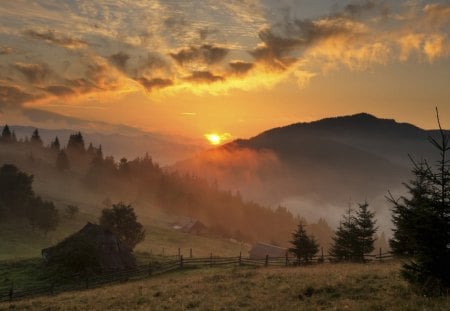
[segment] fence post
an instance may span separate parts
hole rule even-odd
[[[289,261],[287,260],[289,260],[288,257],[288,252],[286,252],[285,257],[285,266],[288,266]]]
[[[267,268],[268,264],[269,256],[270,255],[266,254],[265,261],[265,265]]]
[[[379,251],[379,260],[381,263],[382,259],[382,249],[380,246]]]
[[[11,287],[9,293],[9,301],[10,303],[13,299],[14,289],[14,281],[11,281]]]
[[[238,262],[239,266],[243,265],[242,264],[242,252],[240,252]]]
[[[180,268],[183,268],[183,257],[184,256],[180,255]]]
[[[190,248],[190,258],[192,258],[193,257],[192,248]]]

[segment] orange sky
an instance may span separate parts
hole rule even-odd
[[[366,112],[427,128],[436,128],[434,107],[439,106],[443,125],[450,128],[450,62],[449,55],[450,5],[445,1],[277,1],[252,0],[219,2],[210,0],[199,1],[195,8],[187,1],[64,1],[40,0],[33,3],[21,0],[0,2],[0,115],[2,122],[50,127],[85,129],[104,131],[106,125],[124,125],[148,131],[176,134],[203,139],[205,133],[219,133],[228,139],[252,136],[272,127],[331,116]]]

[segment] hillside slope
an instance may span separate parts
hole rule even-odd
[[[173,168],[185,172],[193,172],[209,179],[216,180],[222,185],[231,189],[239,189],[246,198],[274,206],[282,204],[312,220],[323,217],[336,224],[342,211],[351,202],[367,200],[373,203],[384,223],[388,223],[389,211],[384,198],[388,190],[398,193],[402,191],[402,182],[409,178],[409,154],[416,158],[434,158],[433,150],[426,137],[437,133],[423,130],[410,124],[396,122],[389,119],[380,119],[368,114],[363,113],[349,116],[330,118],[308,123],[299,123],[266,131],[250,139],[241,139],[214,149],[203,152],[193,158],[177,163]]]

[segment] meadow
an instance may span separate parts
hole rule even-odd
[[[399,276],[400,261],[360,264],[327,264],[286,268],[220,267],[180,270],[142,280],[107,286],[95,289],[64,293],[53,296],[43,296],[0,304],[0,310],[184,310],[450,310],[450,301],[449,297],[429,298],[418,294]]]

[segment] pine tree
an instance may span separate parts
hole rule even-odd
[[[58,137],[56,136],[54,140],[51,143],[50,148],[55,151],[60,151],[60,143]]]
[[[39,147],[43,145],[43,143],[41,137],[40,137],[38,129],[35,129],[31,137],[31,143],[34,145],[39,146]]]
[[[297,230],[292,234],[293,240],[289,242],[294,246],[291,248],[289,248],[289,251],[295,254],[299,263],[301,262],[306,263],[310,263],[312,259],[318,251],[319,247],[314,236],[307,234],[302,224],[299,224]]]
[[[424,160],[418,165],[413,161],[413,172],[416,177],[415,183],[410,183],[408,189],[413,197],[409,200],[402,198],[394,202],[394,222],[396,226],[397,238],[407,234],[413,241],[409,244],[413,251],[412,261],[403,265],[401,273],[404,278],[427,294],[446,294],[450,288],[450,177],[450,163],[447,156],[450,149],[449,136],[445,134],[441,127],[438,113],[437,115],[440,132],[439,141],[431,137],[429,139],[432,144],[439,152],[440,156],[435,166],[430,165]],[[410,188],[420,194],[417,199],[416,192],[411,192]]]
[[[431,187],[429,177],[429,173],[426,166],[426,162],[422,160],[417,164],[412,158],[413,167],[412,172],[415,178],[404,184],[411,198],[403,196],[399,199],[395,199],[390,192],[388,200],[393,206],[392,213],[392,221],[394,226],[393,230],[393,237],[389,240],[389,244],[394,254],[401,256],[413,256],[417,247],[415,239],[415,228],[420,225],[419,220],[420,210],[425,206],[430,205],[431,195]]]
[[[3,129],[2,131],[1,140],[2,142],[6,142],[7,143],[11,142],[12,136],[12,134],[10,130],[8,125],[6,124]]]
[[[378,228],[375,227],[376,221],[374,218],[374,213],[368,210],[369,204],[366,202],[362,204],[358,204],[358,208],[355,220],[357,231],[358,240],[357,247],[357,254],[356,259],[359,261],[365,261],[365,255],[367,255],[374,251],[375,234]]]
[[[85,146],[84,139],[80,131],[79,133],[72,134],[70,135],[69,140],[67,145],[67,149],[68,153],[83,154],[85,153]]]
[[[333,243],[329,251],[329,255],[336,261],[353,261],[357,259],[358,232],[356,224],[356,220],[354,216],[354,212],[349,205],[347,214],[343,216],[343,220],[341,221],[337,231],[336,230],[335,235],[333,238]]]

